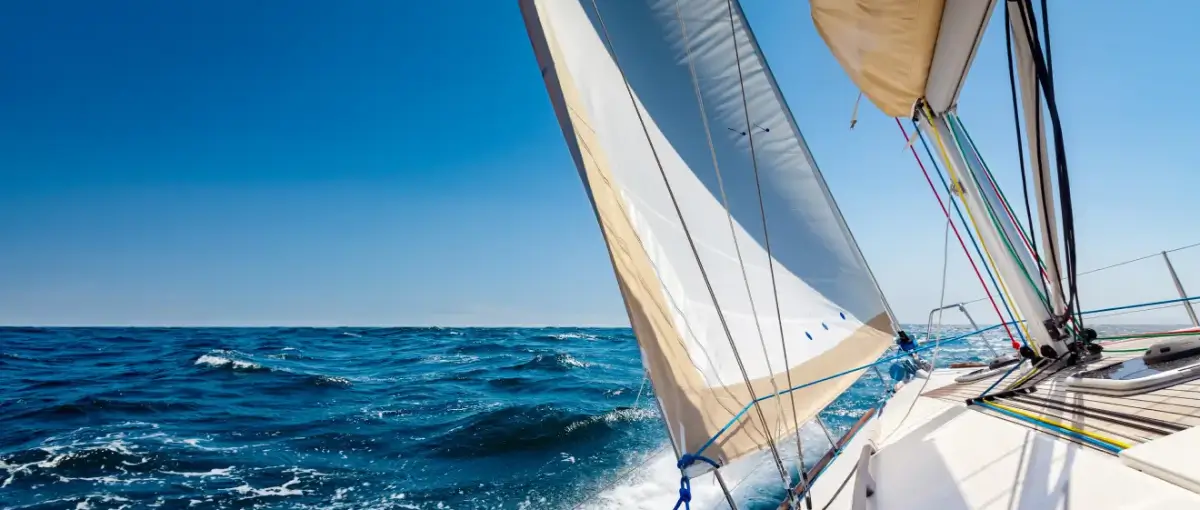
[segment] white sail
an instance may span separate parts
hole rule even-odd
[[[682,453],[694,453],[720,433],[702,454],[723,463],[763,448],[810,417],[844,391],[857,377],[839,377],[778,398],[769,398],[721,432],[752,399],[823,378],[874,360],[890,345],[895,327],[869,270],[820,175],[737,4],[726,0],[521,0],[522,11],[554,108],[596,213],[628,312],[675,447]]]

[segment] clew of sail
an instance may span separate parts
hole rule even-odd
[[[814,162],[736,2],[725,0],[520,0],[522,12],[554,109],[598,220],[627,310],[677,454],[700,452],[723,464],[765,448],[812,417],[852,384],[856,377],[840,377],[771,399],[775,393],[874,361],[892,342],[895,326],[880,292]],[[754,412],[740,413],[758,397]]]

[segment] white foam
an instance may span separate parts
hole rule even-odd
[[[255,488],[245,484],[227,490],[242,494],[249,495],[247,499],[261,497],[280,497],[304,495],[304,490],[291,488],[291,486],[301,483],[298,477],[294,477],[293,479],[279,486],[263,488]]]
[[[457,354],[450,355],[431,355],[424,358],[419,362],[424,363],[440,363],[463,364],[467,364],[475,362],[480,359],[478,356]]]
[[[629,458],[628,465],[639,465],[624,478],[583,502],[581,508],[594,509],[638,509],[655,510],[673,507],[677,501],[680,479],[675,456],[668,445],[647,456]],[[775,495],[784,491],[770,452],[761,452],[743,458],[720,470],[738,504],[747,500],[760,500],[773,504]],[[727,508],[724,496],[714,476],[710,473],[693,478],[690,482],[693,508]],[[821,432],[809,422],[802,430],[801,436],[805,445],[805,457],[810,460],[822,454],[830,445]],[[794,473],[797,456],[793,441],[791,449],[780,443],[780,454],[787,467]]]
[[[206,354],[200,357],[195,361],[194,365],[205,365],[213,367],[218,367],[231,366],[235,369],[241,370],[262,369],[261,365],[252,362],[234,359],[217,355]]]
[[[655,419],[659,416],[656,411],[644,408],[626,408],[611,411],[602,415],[598,415],[574,422],[565,427],[564,431],[569,433],[581,427],[602,421],[610,424],[622,421],[637,421],[647,419]]]
[[[231,467],[221,469],[215,468],[206,472],[184,472],[162,471],[165,474],[188,477],[230,477],[234,466],[229,466]]]

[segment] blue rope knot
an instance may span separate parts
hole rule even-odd
[[[682,504],[686,510],[690,510],[690,502],[692,498],[690,491],[690,479],[686,476],[681,477],[679,492],[679,499],[672,510],[678,510]]]
[[[690,490],[690,480],[685,473],[681,478],[679,492],[679,498],[673,510],[678,510],[681,505],[687,510],[690,510],[690,502],[692,498]],[[684,453],[677,463],[677,467],[682,471],[698,461],[707,463],[715,469],[720,467],[716,461],[698,454],[692,454]]]
[[[716,461],[698,454],[690,454],[686,453],[682,455],[677,464],[677,468],[681,469],[681,470],[686,468],[698,461],[704,462],[710,465],[715,469],[720,467]]]

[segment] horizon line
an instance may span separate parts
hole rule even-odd
[[[472,325],[428,324],[328,324],[323,325],[305,324],[260,324],[256,325],[244,324],[39,324],[0,324],[0,329],[11,328],[119,328],[142,329],[160,328],[169,329],[197,329],[201,328],[256,329],[288,328],[327,329],[362,328],[375,329],[420,328],[462,329],[501,329],[514,328],[537,329],[567,328],[582,329],[631,329],[631,325],[593,324],[505,324]],[[1103,326],[1178,326],[1184,323],[1096,323]],[[972,326],[968,323],[944,323],[942,327],[961,327]],[[900,325],[914,327],[923,325],[919,323],[904,323]],[[1000,323],[987,323],[980,327],[995,327]]]

